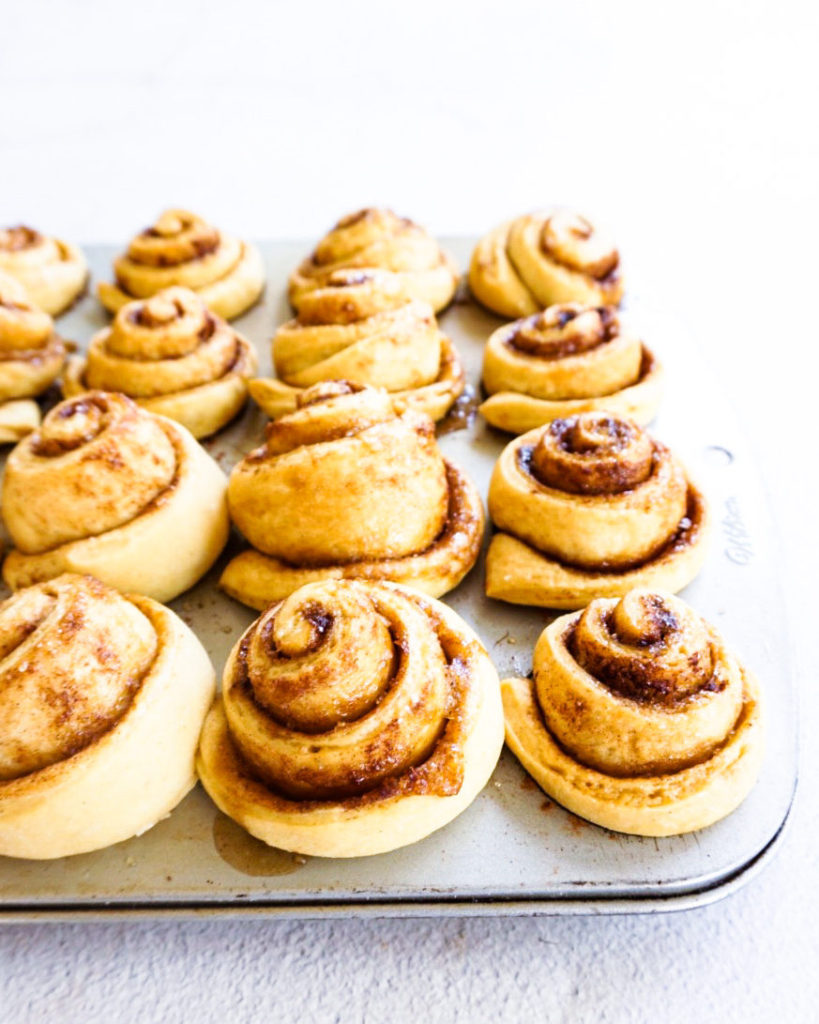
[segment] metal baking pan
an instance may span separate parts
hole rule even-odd
[[[580,820],[546,798],[506,750],[485,792],[456,821],[417,844],[388,854],[342,861],[306,858],[268,848],[219,813],[199,785],[169,817],[142,836],[95,853],[40,863],[0,857],[0,921],[157,915],[380,916],[603,913],[672,910],[713,902],[750,878],[770,856],[782,836],[797,782],[796,712],[775,531],[750,452],[697,345],[670,320],[630,296],[626,314],[667,366],[667,395],[652,432],[676,449],[703,483],[712,505],[716,527],[707,567],[682,596],[718,628],[759,676],[767,700],[767,751],[761,778],[746,802],[728,818],[700,832],[663,840],[615,834]],[[482,560],[464,582],[444,599],[480,633],[501,675],[530,671],[533,644],[550,615],[506,605],[484,597]],[[223,595],[215,584],[227,552],[212,574],[172,605],[204,642],[219,671],[231,646],[255,614]],[[270,371],[270,339],[276,326],[290,315],[285,296],[287,274],[310,247],[305,243],[263,244],[269,280],[264,301],[235,323],[257,346],[264,374]],[[485,497],[492,466],[508,438],[469,413],[469,401],[439,430],[442,450],[472,475]],[[500,321],[463,295],[440,319],[462,356],[473,396],[478,391],[483,343]],[[238,421],[206,445],[226,470],[261,439],[264,417],[249,407]],[[59,331],[82,346],[108,319],[91,294],[59,321]],[[94,279],[108,276],[114,250],[96,246],[87,250]],[[452,239],[446,243],[465,267],[473,243]]]

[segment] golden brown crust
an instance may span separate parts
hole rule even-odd
[[[367,208],[342,218],[292,274],[289,285],[289,297],[294,308],[299,309],[305,296],[318,288],[323,288],[330,277],[336,270],[371,268],[389,272],[397,277],[397,285],[407,296],[425,301],[437,312],[450,304],[457,285],[458,275],[452,259],[425,230],[413,222],[385,209]]]
[[[106,846],[145,830],[167,814],[194,784],[193,755],[201,723],[215,690],[214,671],[200,643],[171,611],[145,597],[124,597],[91,577],[65,576],[19,592],[0,605],[0,854],[41,859],[68,855]]]
[[[561,617],[544,630],[534,652],[534,681],[511,679],[502,684],[508,744],[544,790],[573,812],[614,830],[646,835],[670,835],[705,827],[729,813],[745,798],[757,776],[763,749],[760,697],[756,681],[727,649],[718,634],[681,601],[668,594],[636,589],[619,600],[596,600],[584,612]]]
[[[473,253],[468,276],[470,288],[478,301],[500,315],[511,317],[525,317],[556,303],[578,302],[590,305],[618,305],[623,295],[623,283],[619,267],[619,255],[612,242],[585,218],[564,208],[521,216],[494,229],[478,243]]]
[[[496,675],[480,642],[454,613],[432,600],[395,585],[357,581],[324,581],[301,588],[285,601],[270,607],[236,644],[224,671],[223,698],[214,708],[203,731],[197,767],[204,785],[221,809],[269,844],[321,856],[355,856],[381,852],[415,841],[445,824],[464,809],[486,782],[502,747]]]
[[[178,209],[168,209],[154,223],[132,239],[126,252],[114,261],[115,283],[99,282],[98,298],[110,312],[115,313],[132,300],[148,298],[169,287],[180,286],[196,292],[213,314],[229,320],[241,315],[257,301],[264,287],[264,269],[260,254],[255,246],[224,234],[193,213]]]
[[[58,239],[45,236],[33,229],[22,225],[0,230],[0,272],[11,276],[24,288],[29,301],[49,315],[57,316],[70,306],[83,292],[88,276],[87,264],[84,255],[78,247]]]
[[[489,514],[500,531],[492,539],[487,560],[487,595],[512,602],[560,608],[579,608],[595,597],[621,595],[642,584],[675,591],[690,582],[703,563],[708,530],[707,506],[702,495],[671,451],[648,436],[636,423],[604,413],[586,413],[558,420],[515,439],[505,448],[493,472],[489,492]]]
[[[302,296],[297,317],[279,328],[273,340],[273,361],[278,380],[257,380],[251,389],[255,399],[273,419],[295,409],[297,395],[304,389],[322,381],[340,379],[386,389],[397,400],[440,420],[464,389],[464,373],[453,345],[440,330],[429,302],[411,298],[402,279],[393,273],[371,269],[345,269],[333,271],[322,286]]]
[[[39,425],[39,411],[35,403],[20,400],[35,398],[43,393],[59,375],[65,362],[66,348],[63,339],[56,333],[51,317],[31,302],[24,287],[13,277],[0,271],[0,441],[16,441]]]
[[[577,303],[564,303],[496,330],[489,338],[484,354],[483,385],[490,396],[479,409],[491,424],[518,434],[559,417],[581,412],[604,409],[633,419],[642,425],[652,420],[660,400],[662,371],[655,357],[634,334],[624,328],[614,308],[584,306]]]
[[[327,382],[303,391],[296,412],[269,424],[266,444],[248,455],[231,473],[228,496],[232,518],[256,550],[234,558],[223,574],[222,585],[229,593],[256,608],[288,594],[307,580],[353,576],[399,580],[437,595],[455,586],[476,561],[483,530],[483,511],[475,488],[461,472],[445,463],[437,446],[431,420],[410,410],[398,416],[387,393],[342,382]]]
[[[183,423],[197,439],[215,433],[237,415],[247,398],[247,383],[257,367],[256,351],[249,341],[208,310],[200,296],[186,288],[171,287],[146,300],[133,301],[120,309],[111,325],[92,337],[85,360],[72,360],[62,386],[68,398],[92,389],[125,393],[143,407]]]
[[[88,572],[122,590],[141,591],[162,600],[169,600],[200,578],[217,557],[227,539],[226,480],[217,465],[179,424],[143,411],[124,395],[92,392],[60,404],[49,413],[40,429],[21,442],[10,454],[3,482],[3,517],[17,549],[8,556],[2,570],[7,583],[14,589],[54,577],[65,571]]]

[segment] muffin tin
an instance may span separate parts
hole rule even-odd
[[[587,824],[548,800],[506,750],[487,788],[459,819],[416,845],[374,857],[340,861],[305,858],[265,847],[220,813],[198,786],[171,815],[144,835],[99,852],[48,862],[22,861],[0,857],[0,920],[159,914],[311,916],[606,913],[676,909],[714,901],[750,878],[773,852],[786,824],[797,777],[796,714],[776,536],[754,460],[698,347],[680,328],[629,293],[625,313],[668,369],[666,393],[660,415],[649,429],[681,455],[710,498],[715,528],[706,568],[681,596],[720,630],[762,681],[767,712],[767,752],[759,782],[743,805],[726,819],[703,831],[663,840],[624,836]],[[438,429],[443,452],[470,473],[485,499],[492,466],[509,437],[489,427],[476,414],[483,343],[501,322],[463,294],[439,319],[462,355],[470,390]],[[501,675],[528,673],[535,640],[552,615],[500,603],[483,596],[483,561],[445,600],[479,632]],[[220,672],[231,645],[256,614],[223,595],[216,585],[220,569],[241,544],[237,537],[205,580],[171,605],[201,638]],[[269,279],[264,301],[233,324],[257,345],[261,374],[270,374],[270,339],[276,326],[291,315],[285,297],[287,275],[309,248],[301,242],[262,244]],[[240,419],[205,445],[226,470],[261,439],[265,417],[251,406]],[[91,294],[58,321],[62,336],[84,343],[109,319]],[[87,248],[93,278],[106,278],[116,248]],[[443,242],[465,268],[473,243],[463,239]]]

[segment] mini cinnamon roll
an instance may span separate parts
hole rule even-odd
[[[111,325],[93,336],[85,359],[71,359],[62,387],[67,398],[92,390],[117,391],[128,395],[144,408],[182,423],[196,438],[206,437],[221,429],[239,413],[247,399],[247,382],[258,366],[254,346],[219,316],[209,311],[201,296],[183,287],[169,287],[148,299],[132,301],[120,309]]]
[[[147,597],[121,595],[93,578],[68,575],[19,591],[0,605],[0,855],[38,859],[54,858],[100,849],[143,832],[169,814],[195,784],[194,755],[201,726],[215,692],[215,673],[201,643],[173,612]]]
[[[38,426],[40,422],[39,406],[32,399],[42,394],[59,375],[65,362],[66,350],[64,341],[55,331],[52,318],[29,300],[26,290],[12,277],[0,271],[0,443],[15,443]]]
[[[344,382],[326,382],[307,389],[298,396],[298,409],[267,426],[267,441],[235,466],[229,479],[228,496],[231,518],[253,547],[234,558],[225,569],[220,585],[232,596],[258,610],[284,597],[306,583],[326,578],[361,577],[406,583],[436,597],[455,587],[476,561],[484,529],[483,509],[477,490],[461,470],[444,460],[436,443],[434,425],[428,417],[411,409],[397,415],[387,392]]]
[[[220,809],[265,843],[292,851],[324,857],[355,857],[388,851],[417,841],[451,821],[470,804],[487,782],[502,749],[503,729],[497,675],[480,641],[459,617],[444,605],[404,587],[371,581],[327,580],[304,586],[282,602],[272,605],[246,632],[234,648],[225,667],[222,692],[204,725],[197,761],[199,778]]]
[[[9,456],[2,485],[2,515],[15,547],[3,564],[3,579],[14,590],[70,572],[90,574],[122,591],[137,591],[165,603],[191,586],[211,567],[227,541],[229,526],[225,496],[227,480],[216,463],[181,425],[141,409],[125,395],[94,391],[63,402],[49,412],[40,428],[19,443]]]
[[[483,383],[489,397],[479,408],[488,423],[512,433],[522,433],[556,418],[590,410],[606,410],[646,425],[655,416],[662,393],[662,369],[657,359],[635,334],[624,328],[612,306],[590,307],[568,302],[499,328],[489,337],[484,354]]]
[[[155,223],[132,239],[126,252],[114,261],[114,283],[99,282],[98,298],[110,312],[115,313],[132,300],[149,298],[169,287],[180,286],[196,292],[212,313],[229,320],[239,316],[257,301],[264,287],[264,267],[261,256],[255,246],[224,234],[193,213],[178,209],[170,209],[162,213]]]
[[[385,271],[350,269],[331,272],[324,286],[302,296],[297,317],[279,328],[272,342],[273,363],[279,380],[260,379],[251,383],[251,395],[272,419],[295,410],[297,397],[304,389],[322,381],[340,379],[387,389],[399,411],[411,407],[441,420],[464,389],[464,373],[456,351],[449,338],[440,331],[432,308],[427,302],[410,298],[400,277]]]
[[[595,600],[582,612],[560,617],[543,631],[534,651],[534,679],[506,679],[502,684],[507,743],[531,776],[556,801],[583,818],[613,830],[647,836],[669,836],[702,828],[726,816],[742,802],[755,782],[763,754],[763,726],[758,681],[729,650],[717,632],[681,600],[663,593],[636,588],[619,600]]]
[[[673,592],[684,588],[700,570],[705,558],[709,523],[705,498],[674,454],[631,421],[605,413],[585,413],[555,421],[513,440],[502,453],[494,469],[489,488],[489,513],[499,532],[493,536],[487,556],[486,589],[488,596],[514,603],[564,609],[581,608],[594,598],[621,596],[636,586],[656,587]]]
[[[88,270],[84,255],[78,247],[56,238],[45,236],[31,228],[21,225],[0,230],[0,271],[13,277],[24,287],[28,300],[50,316],[57,316],[72,304],[82,293],[86,285]]]
[[[408,297],[425,301],[437,312],[447,306],[453,298],[458,282],[458,274],[453,260],[423,228],[408,219],[399,217],[390,210],[375,208],[366,208],[341,219],[291,275],[289,286],[289,297],[294,309],[300,310],[304,296],[318,288],[325,288],[329,278],[337,269],[368,268],[392,272],[398,279],[398,285]]]
[[[558,210],[528,214],[503,224],[489,232],[477,245],[472,256],[468,277],[470,288],[478,301],[493,311],[507,317],[526,317],[554,304],[576,302],[588,305],[617,305],[623,296],[623,284],[619,266],[619,254],[613,243],[587,219],[572,211]]]

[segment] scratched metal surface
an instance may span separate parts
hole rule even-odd
[[[668,371],[666,400],[652,431],[679,451],[707,489],[717,524],[710,557],[702,574],[682,595],[718,627],[760,677],[765,690],[768,720],[767,756],[759,783],[741,808],[724,821],[698,833],[661,840],[626,837],[589,825],[550,802],[506,751],[485,791],[457,821],[412,847],[379,856],[345,861],[305,858],[266,848],[218,812],[198,786],[168,818],[144,835],[99,852],[47,862],[28,862],[0,857],[0,919],[23,920],[50,914],[178,912],[281,913],[475,913],[477,900],[483,913],[579,913],[674,908],[708,902],[733,888],[769,848],[786,820],[796,781],[796,706],[789,670],[787,630],[779,584],[776,534],[752,456],[726,405],[731,399],[712,378],[703,351],[714,341],[706,335],[694,340],[638,297],[630,297],[627,315],[665,362]],[[484,597],[482,560],[465,582],[445,599],[480,633],[501,675],[529,671],[534,640],[550,618],[546,613],[507,606]],[[210,576],[171,605],[201,637],[218,669],[253,614],[220,593],[214,584],[227,553]],[[309,247],[302,242],[264,245],[269,270],[265,300],[236,324],[257,346],[265,373],[270,367],[269,341],[275,326],[289,316],[284,291],[288,272]],[[470,472],[485,496],[492,467],[507,438],[475,417],[465,429],[441,433],[442,450]],[[478,387],[483,341],[500,321],[466,299],[442,314],[441,323],[460,349],[471,387]],[[264,417],[250,408],[238,422],[206,445],[225,469],[260,440]],[[59,321],[61,333],[83,345],[107,318],[90,295]],[[87,249],[94,279],[108,275],[112,249]],[[449,246],[465,267],[471,244],[456,239]]]

